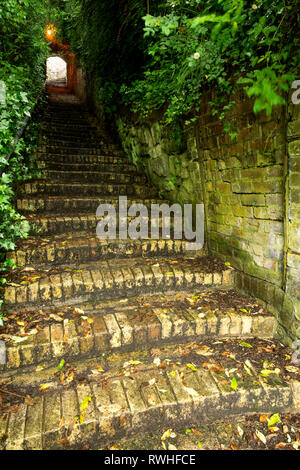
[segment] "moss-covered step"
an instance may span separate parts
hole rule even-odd
[[[261,359],[263,350],[269,348],[270,342],[256,341],[254,349],[241,348],[239,340],[220,340],[218,344],[203,342],[165,347],[125,354],[94,358],[87,361],[68,361],[57,363],[55,367],[35,370],[32,374],[15,375],[5,389],[20,396],[4,395],[8,407],[15,407],[14,412],[1,414],[0,423],[0,444],[3,449],[80,449],[86,445],[90,450],[105,446],[121,438],[133,438],[138,433],[172,429],[179,426],[193,426],[197,422],[209,424],[219,419],[255,413],[285,413],[299,410],[299,374],[288,374],[285,366],[279,359],[289,351],[275,343],[276,352],[272,354],[273,372],[263,374]],[[212,354],[208,358],[201,355],[205,348]]]

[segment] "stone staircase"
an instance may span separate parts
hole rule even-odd
[[[42,135],[36,155],[36,164],[41,173],[41,179],[29,182],[20,188],[17,206],[30,222],[33,231],[30,238],[19,243],[17,250],[9,255],[18,266],[8,283],[5,294],[5,325],[15,321],[21,322],[21,332],[5,336],[7,344],[7,361],[1,376],[19,396],[32,396],[32,400],[19,400],[17,412],[4,414],[0,420],[0,446],[6,449],[45,449],[88,446],[93,449],[116,438],[159,427],[169,429],[177,423],[187,424],[196,419],[206,421],[240,413],[281,411],[295,407],[297,400],[295,386],[286,381],[283,374],[274,373],[267,377],[261,377],[259,348],[267,348],[274,335],[276,324],[274,317],[253,299],[238,294],[234,289],[234,269],[208,256],[204,250],[196,253],[187,252],[185,240],[99,240],[96,235],[96,210],[100,203],[112,203],[117,209],[118,195],[127,195],[129,201],[143,204],[162,203],[155,190],[128,160],[82,104],[50,101],[42,122]],[[226,347],[216,362],[213,344],[222,344]],[[245,350],[252,354],[250,365],[240,358]],[[233,373],[237,378],[237,387],[232,384]],[[258,347],[248,345],[259,340]]]

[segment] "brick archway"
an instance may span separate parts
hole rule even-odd
[[[63,43],[57,40],[53,40],[50,45],[51,51],[51,56],[55,55],[60,57],[66,62],[67,66],[67,90],[63,90],[72,93],[76,93],[77,87],[77,79],[78,71],[76,61],[76,57],[74,53],[70,49],[69,45]]]
[[[60,86],[66,86],[67,84],[67,64],[63,58],[57,55],[54,54],[47,58],[47,85],[57,81],[61,82]]]

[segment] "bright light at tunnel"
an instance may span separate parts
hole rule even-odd
[[[51,81],[60,80],[67,80],[67,63],[61,58],[57,56],[56,57],[52,57],[48,58],[47,63],[47,80]]]

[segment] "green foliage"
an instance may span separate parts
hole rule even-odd
[[[48,51],[48,46],[45,40],[46,17],[49,9],[48,1],[44,0],[37,2],[33,0],[0,0],[0,33],[1,37],[0,56],[0,81],[5,84],[5,100],[1,100],[0,107],[0,288],[6,281],[1,275],[7,267],[12,267],[12,260],[6,260],[5,252],[15,249],[16,238],[27,236],[29,227],[27,221],[15,210],[15,190],[19,182],[31,176],[29,155],[37,133],[37,127],[30,119],[33,106],[45,80],[45,64]],[[25,133],[21,132],[26,127]],[[27,120],[29,124],[26,129]]]
[[[70,43],[73,50],[86,68],[90,81],[97,79],[98,98],[106,105],[107,112],[113,112],[120,101],[119,89],[122,83],[130,83],[145,62],[145,42],[143,36],[143,26],[142,17],[146,12],[146,3],[139,0],[109,0],[104,1],[86,0],[65,0],[62,30],[62,34],[65,41]]]
[[[228,101],[227,97],[235,88],[237,83],[245,85],[248,96],[255,96],[254,113],[264,110],[270,115],[273,106],[284,104],[283,92],[288,92],[299,62],[299,38],[295,37],[295,33],[299,28],[296,1],[286,2],[282,0],[273,1],[269,0],[259,1],[253,4],[240,0],[196,1],[198,0],[184,1],[178,0],[169,7],[168,13],[163,16],[154,16],[148,15],[144,17],[145,24],[144,33],[148,41],[148,53],[151,58],[144,68],[144,77],[120,88],[126,104],[133,109],[146,115],[153,109],[164,108],[167,124],[180,119],[192,111],[197,114],[203,92],[209,87],[215,89],[217,98],[214,104],[221,120],[225,118],[228,108],[220,102]],[[196,15],[197,10],[202,13]]]
[[[90,79],[97,77],[98,98],[103,102],[108,112],[115,112],[118,107],[123,104],[147,117],[154,109],[164,109],[166,124],[186,120],[189,124],[197,114],[203,93],[209,88],[215,90],[214,112],[219,114],[220,119],[224,119],[232,104],[227,105],[229,95],[241,83],[249,95],[255,97],[254,112],[265,110],[269,114],[273,106],[284,102],[283,95],[289,88],[299,61],[299,37],[295,33],[299,28],[299,13],[296,0],[254,0],[250,2],[242,0],[154,0],[142,2],[138,0],[105,0],[98,2],[91,0],[64,0],[65,10],[63,26],[64,33],[86,67]],[[146,11],[148,2],[150,6],[150,12]],[[237,82],[241,76],[245,80]]]

